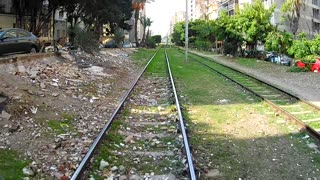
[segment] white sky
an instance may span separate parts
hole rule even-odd
[[[146,16],[151,18],[153,22],[150,28],[152,31],[154,35],[161,34],[163,38],[165,36],[166,36],[169,31],[170,25],[170,21],[175,12],[180,11],[185,11],[185,0],[155,0],[155,2],[147,3],[146,6]]]

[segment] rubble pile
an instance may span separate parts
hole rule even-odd
[[[4,64],[0,65],[0,80],[2,85],[0,88],[1,100],[0,104],[1,108],[0,117],[0,148],[5,149],[13,149],[25,155],[27,159],[31,159],[30,165],[21,169],[26,177],[37,178],[46,178],[52,176],[59,179],[67,179],[72,174],[91,144],[95,137],[104,125],[115,108],[117,103],[131,83],[131,80],[136,77],[137,67],[128,59],[128,55],[125,51],[118,50],[118,52],[103,52],[99,53],[94,56],[83,52],[73,52],[62,54],[62,58],[55,57],[27,62],[19,62],[16,64]]]

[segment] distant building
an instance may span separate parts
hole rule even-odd
[[[178,13],[177,11],[171,19],[170,24],[170,28],[169,32],[170,30],[169,34],[172,34],[174,29],[173,29],[176,23],[180,22],[185,21],[185,15],[186,15],[185,11],[179,11]]]
[[[219,5],[217,0],[196,0],[196,8],[195,15],[196,19],[202,19],[209,20],[216,19],[218,16]]]

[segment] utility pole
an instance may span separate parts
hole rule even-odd
[[[185,26],[185,62],[188,62],[188,0],[186,0],[186,11]]]

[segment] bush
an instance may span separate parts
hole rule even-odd
[[[310,47],[311,47],[311,41],[306,38],[306,34],[304,33],[300,33],[297,40],[294,40],[292,45],[288,50],[289,55],[293,56],[295,58],[302,58],[307,56],[308,55],[312,54]]]
[[[309,69],[307,67],[303,68],[301,68],[294,66],[296,67],[292,67],[287,71],[292,72],[309,72]]]
[[[151,37],[152,38],[148,38],[146,41],[146,44],[145,44],[147,48],[155,48],[156,47],[156,43],[155,39]]]
[[[155,42],[156,43],[161,43],[161,35],[155,35],[151,37]]]
[[[235,44],[228,42],[224,42],[223,45],[223,52],[226,56],[226,54],[230,54],[234,56],[237,52],[237,46]]]
[[[125,36],[124,34],[124,30],[121,28],[117,28],[114,33],[114,38],[113,38],[115,42],[115,44],[116,44],[118,48],[122,48]]]
[[[307,55],[309,56],[304,56],[306,57],[302,58],[301,62],[305,63],[306,64],[315,63],[316,62],[316,58],[319,56],[313,55]]]
[[[94,32],[79,28],[80,27],[76,27],[72,29],[69,29],[69,34],[72,34],[74,37],[74,44],[72,44],[76,47],[79,47],[86,52],[91,53],[92,53],[98,50],[99,44],[95,33]]]

